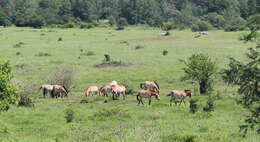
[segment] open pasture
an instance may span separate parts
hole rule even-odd
[[[244,32],[236,32],[210,31],[209,35],[194,39],[195,34],[187,30],[181,31],[172,31],[170,36],[160,36],[161,30],[144,27],[128,27],[123,31],[116,31],[112,28],[74,29],[48,29],[12,28],[0,28],[0,60],[10,60],[15,76],[15,81],[22,82],[36,91],[32,95],[35,105],[31,108],[18,107],[14,106],[7,112],[0,112],[0,142],[41,142],[74,141],[78,142],[85,141],[130,141],[163,142],[178,141],[182,142],[192,140],[200,142],[258,142],[260,137],[251,132],[245,139],[240,135],[238,126],[242,124],[247,112],[236,103],[237,96],[234,88],[228,87],[219,76],[216,80],[214,94],[218,93],[221,97],[215,103],[215,110],[209,118],[202,110],[208,96],[199,96],[196,91],[194,97],[199,99],[199,112],[195,114],[189,113],[189,104],[178,106],[169,107],[169,99],[166,95],[171,89],[186,89],[197,90],[197,86],[179,80],[183,76],[182,63],[178,60],[187,58],[196,53],[206,54],[216,61],[220,70],[228,63],[228,57],[234,57],[241,60],[245,59],[244,54],[248,47],[253,47],[252,43],[245,44],[237,39]],[[135,94],[129,95],[124,102],[122,98],[113,102],[110,98],[106,104],[103,97],[90,97],[88,104],[79,104],[80,100],[84,97],[84,91],[87,86],[94,85],[101,86],[113,80],[126,84],[138,92],[140,82],[147,80],[156,81],[161,85],[161,101],[153,100],[151,106],[147,106],[147,100],[145,106],[137,106]],[[75,78],[73,83],[77,86],[70,93],[68,98],[62,99],[43,99],[38,87],[45,82],[49,75],[59,67],[73,68]],[[108,54],[113,61],[121,61],[124,66],[112,67],[94,67],[104,60],[104,54]],[[71,124],[66,122],[65,113],[68,109],[74,110],[74,119]],[[161,55],[164,50],[169,51],[166,56]]]

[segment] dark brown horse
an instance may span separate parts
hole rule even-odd
[[[64,97],[68,97],[68,91],[65,86],[61,85],[53,85],[53,88],[52,93],[51,93],[53,98],[58,98],[59,97],[63,98]]]
[[[160,100],[160,96],[159,92],[154,92],[150,90],[141,90],[140,92],[139,90],[137,97],[138,104],[139,106],[140,102],[144,105],[144,104],[142,100],[142,98],[148,98],[149,100],[149,106],[151,104],[151,100],[152,96],[155,96],[156,99]]]

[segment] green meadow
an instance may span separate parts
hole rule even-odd
[[[225,84],[219,75],[215,81],[213,95],[220,97],[215,102],[215,110],[209,114],[202,111],[203,106],[205,106],[208,96],[202,96],[198,94],[198,85],[180,80],[184,73],[182,69],[184,65],[180,61],[189,57],[193,54],[202,53],[211,57],[217,64],[220,71],[225,68],[231,57],[241,60],[246,60],[244,55],[249,47],[253,47],[254,43],[245,43],[237,39],[242,35],[249,32],[237,32],[209,31],[209,35],[193,38],[198,34],[187,30],[179,31],[174,29],[169,36],[160,36],[160,29],[141,26],[139,27],[128,27],[122,31],[117,31],[113,28],[73,29],[67,29],[45,28],[41,29],[23,28],[0,28],[0,60],[9,61],[13,68],[14,78],[13,82],[24,84],[34,92],[30,95],[34,103],[34,107],[18,107],[13,105],[8,112],[0,112],[0,142],[83,142],[87,141],[94,142],[195,142],[258,142],[260,138],[256,133],[250,131],[245,138],[239,131],[239,125],[243,124],[248,112],[237,103],[239,96],[236,92],[236,88]],[[81,105],[80,100],[85,98],[84,89],[91,85],[101,86],[108,83],[115,80],[122,84],[126,84],[135,91],[139,90],[139,83],[147,80],[159,82],[161,90],[161,100],[158,102],[154,97],[150,107],[146,99],[144,106],[137,106],[136,93],[128,95],[126,100],[119,99],[114,101],[109,99],[104,103],[105,98],[97,96],[88,98],[88,103]],[[73,68],[75,88],[69,93],[69,98],[58,99],[44,98],[39,90],[40,85],[46,83],[46,79],[58,68]],[[165,95],[174,89],[190,89],[194,91],[194,98],[198,98],[199,113],[193,114],[189,112],[189,98],[186,99],[186,105],[169,107],[169,98]],[[95,67],[104,60],[104,54],[108,54],[113,61],[119,61],[124,65],[118,66]],[[65,116],[67,109],[74,110],[73,121],[67,124]],[[162,53],[165,49],[169,52],[165,57]]]

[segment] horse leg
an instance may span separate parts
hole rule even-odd
[[[151,97],[149,97],[149,106],[151,103]]]
[[[138,96],[137,94],[137,98],[136,96],[138,102],[138,106],[140,103],[139,94]]]
[[[170,106],[172,106],[173,98],[171,96],[170,102]]]
[[[142,105],[144,105],[142,98],[142,96],[140,100],[141,100]]]

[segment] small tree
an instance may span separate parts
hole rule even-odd
[[[10,62],[1,62],[0,60],[0,111],[7,111],[9,109],[9,105],[12,104],[14,104],[16,100],[18,97],[18,91],[15,87],[11,82],[11,80],[13,77],[13,75],[11,71],[11,67],[9,63]]]
[[[190,57],[187,61],[181,60],[185,65],[185,66],[183,69],[185,73],[185,76],[181,79],[184,80],[192,80],[196,82],[198,82],[199,86],[200,90],[199,88],[201,94],[205,94],[212,90],[212,86],[213,80],[217,72],[217,68],[215,62],[212,61],[208,56],[201,54],[195,54]]]

